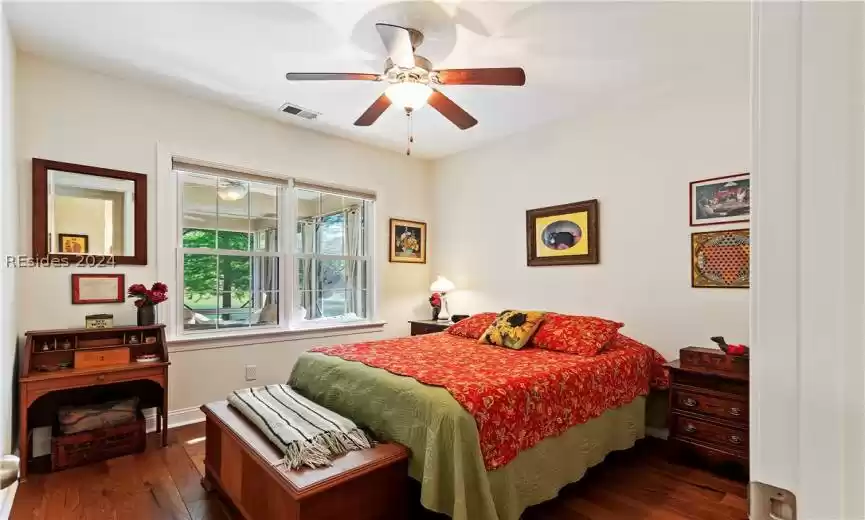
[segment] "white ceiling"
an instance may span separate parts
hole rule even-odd
[[[371,82],[288,83],[284,78],[285,72],[383,72],[384,49],[373,27],[377,21],[419,28],[427,38],[418,51],[440,68],[523,66],[527,75],[526,87],[446,86],[441,90],[479,120],[476,127],[462,132],[429,107],[416,112],[414,156],[437,158],[563,117],[584,117],[595,108],[632,100],[693,75],[722,75],[748,64],[749,7],[747,3],[561,2],[362,2],[270,3],[6,3],[6,10],[16,44],[24,51],[61,59],[119,76],[162,84],[201,97],[214,99],[298,125],[399,151],[405,151],[406,116],[392,107],[370,128],[357,128],[352,123],[383,90],[383,84]],[[277,112],[286,101],[323,113],[317,121],[309,122]]]

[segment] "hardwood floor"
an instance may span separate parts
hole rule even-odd
[[[200,423],[170,430],[168,448],[158,449],[156,436],[151,436],[147,452],[52,474],[34,475],[18,488],[10,520],[232,520],[217,497],[204,491],[199,482],[203,470],[204,448],[204,424]],[[745,520],[747,516],[744,484],[727,480],[700,470],[669,463],[662,455],[663,443],[644,441],[633,449],[612,455],[602,464],[592,469],[580,482],[567,486],[556,499],[528,509],[523,520],[677,520],[688,519],[711,520]],[[417,510],[412,518],[437,519],[446,517]]]

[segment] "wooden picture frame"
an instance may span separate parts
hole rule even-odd
[[[69,251],[69,254],[87,254],[89,251],[89,236],[80,234],[68,234],[60,233],[57,235],[58,239],[58,250],[63,251]],[[74,247],[66,247],[76,245],[80,243],[80,251],[74,251]]]
[[[694,181],[689,184],[689,222],[692,227],[748,222],[750,218],[751,195],[750,188],[750,173],[745,172]],[[722,193],[727,200],[718,200],[717,193]],[[719,216],[711,216],[714,212]]]
[[[597,198],[584,201],[541,208],[526,211],[526,232],[527,266],[538,266],[582,265],[599,263],[599,207]]]
[[[32,254],[35,259],[65,260],[72,264],[93,266],[97,265],[110,264],[109,257],[114,264],[137,265],[147,265],[147,175],[131,172],[35,158],[32,161]],[[93,255],[89,253],[77,254],[51,252],[51,238],[48,231],[48,214],[49,170],[74,173],[130,181],[134,183],[133,235],[133,255],[116,255],[112,257],[104,254]],[[86,258],[93,261],[82,262]]]
[[[691,233],[691,287],[696,288],[750,288],[750,228]],[[714,250],[710,253],[706,253],[709,248]]]
[[[389,230],[389,261],[396,263],[410,263],[425,264],[427,248],[427,224],[423,222],[390,218]]]
[[[125,302],[125,274],[71,274],[72,304],[90,304],[121,303]]]

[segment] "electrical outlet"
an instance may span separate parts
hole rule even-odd
[[[257,379],[257,365],[245,365],[245,375],[246,381],[253,381]]]

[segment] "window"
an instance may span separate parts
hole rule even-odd
[[[368,252],[367,223],[370,215],[372,202],[361,198],[324,192],[303,187],[295,189],[295,202],[297,221],[294,259],[296,268],[296,319],[320,321],[349,321],[367,318],[370,298],[368,281],[371,264]]]
[[[278,328],[300,328],[370,319],[371,315],[371,292],[372,264],[368,243],[372,237],[368,229],[374,202],[368,195],[329,189],[303,183],[293,188],[288,180],[251,175],[175,161],[173,169],[177,180],[178,206],[177,283],[184,288],[177,325],[173,329],[176,334]]]
[[[178,262],[184,289],[182,319],[184,331],[253,327],[267,325],[279,325],[280,290],[279,285],[280,259],[278,241],[280,214],[280,192],[282,187],[278,184],[199,173],[179,171],[182,199],[182,211]]]

